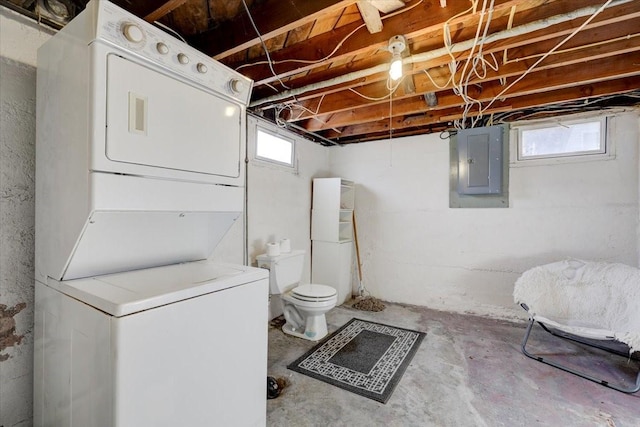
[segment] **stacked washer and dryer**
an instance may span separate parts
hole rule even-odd
[[[34,424],[38,426],[131,427],[162,426],[264,425],[266,421],[265,383],[267,358],[267,327],[268,271],[240,265],[215,263],[208,259],[234,222],[243,216],[246,127],[245,111],[253,82],[105,0],[92,0],[85,10],[39,50],[37,82],[35,336]]]

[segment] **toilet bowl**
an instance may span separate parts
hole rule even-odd
[[[303,268],[305,251],[298,250],[274,256],[266,254],[257,256],[258,267],[270,269],[270,292],[273,298],[280,298],[286,322],[282,329],[286,334],[313,341],[317,341],[325,337],[328,333],[325,314],[336,306],[338,296],[336,289],[330,286],[319,284],[308,284],[300,285]]]
[[[281,296],[284,303],[284,314],[286,322],[282,329],[285,333],[309,340],[316,341],[325,337],[328,333],[325,314],[333,308],[334,308],[337,302],[337,291],[330,286],[315,284],[308,285],[301,285],[289,291]]]

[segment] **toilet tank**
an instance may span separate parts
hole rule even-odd
[[[270,294],[281,294],[286,292],[299,284],[303,273],[305,251],[301,250],[297,250],[274,257],[263,254],[256,257],[258,263],[258,267],[265,268],[270,270],[269,280],[270,284]]]

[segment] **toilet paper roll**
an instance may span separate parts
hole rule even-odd
[[[280,245],[277,243],[268,243],[267,246],[267,255],[271,257],[275,257],[280,255]]]
[[[290,239],[286,238],[280,241],[280,252],[283,253],[290,253],[291,251],[291,244]]]

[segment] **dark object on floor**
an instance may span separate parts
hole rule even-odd
[[[354,318],[287,367],[287,368],[363,396],[383,403],[387,402],[426,334],[425,333],[362,320]]]
[[[267,399],[272,399],[276,398],[280,395],[281,391],[281,388],[277,381],[274,377],[268,376],[267,379]]]
[[[609,388],[626,393],[632,394],[640,391],[640,365],[638,368],[637,376],[635,381],[635,385],[629,386],[611,384],[609,381],[597,378],[584,372],[580,371],[531,353],[527,351],[526,346],[533,326],[536,322],[536,318],[530,318],[528,326],[521,347],[523,354],[532,359],[597,383]],[[630,357],[626,344],[616,342],[612,343],[625,347],[627,351],[622,351],[615,348],[611,345],[600,344],[598,340],[587,339],[562,331],[548,328],[543,322],[537,321],[540,326],[546,331],[554,336],[582,344],[605,351],[609,354],[613,354],[627,358],[630,364],[635,357]],[[528,307],[524,304],[521,304],[524,309],[528,311]]]
[[[283,325],[287,322],[286,321],[283,315],[281,315],[275,318],[270,321],[270,326],[277,329],[281,329]]]
[[[369,296],[364,297],[358,297],[355,303],[353,303],[352,307],[359,310],[364,311],[378,312],[384,310],[385,306],[381,301],[376,298]]]

